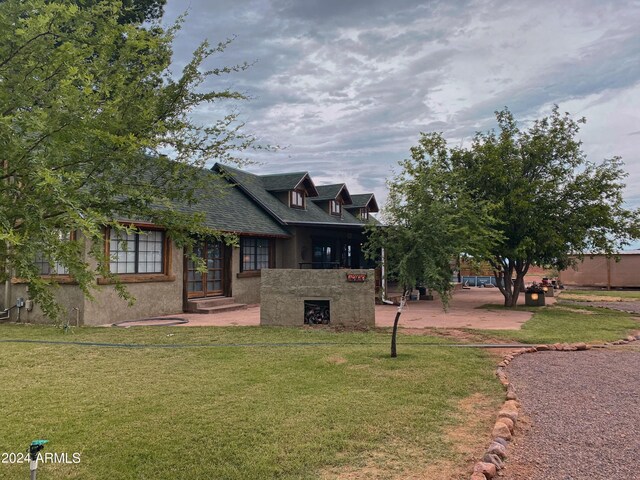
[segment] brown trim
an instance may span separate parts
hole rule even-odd
[[[251,237],[270,238],[274,238],[289,239],[293,237],[292,235],[270,234],[266,234],[258,232],[234,232],[230,231],[225,233],[230,233],[235,234],[241,237],[245,237],[249,236]]]
[[[260,277],[261,275],[261,270],[251,270],[253,271],[248,271],[238,272],[236,275],[237,278],[241,278]]]
[[[138,273],[134,274],[120,273],[113,273],[119,278],[122,283],[140,283],[146,281],[152,282],[171,281],[175,281],[175,275],[172,275],[172,271],[173,243],[167,234],[166,229],[152,224],[148,224],[141,222],[127,222],[122,225],[127,225],[146,230],[160,231],[165,232],[163,250],[163,273]],[[110,259],[110,227],[103,227],[104,247],[105,258]],[[98,284],[112,284],[116,282],[102,277],[98,277]],[[135,277],[143,277],[149,280],[130,280]],[[124,279],[129,277],[129,280]]]
[[[303,190],[294,189],[289,191],[289,207],[292,208],[301,209],[305,209],[306,205],[306,198],[305,191]],[[295,192],[301,195],[302,199],[302,205],[298,205],[293,203],[293,193]]]
[[[329,201],[329,213],[334,216],[338,217],[342,217],[342,215],[343,203],[339,200],[335,199]],[[333,211],[333,205],[337,205],[338,207],[338,211],[336,212]]]
[[[276,263],[275,259],[276,253],[276,244],[275,239],[271,238],[259,237],[248,237],[248,236],[244,238],[254,238],[258,240],[262,239],[264,240],[268,240],[269,250],[269,263],[267,268],[275,268]],[[253,276],[257,275],[250,275],[251,273],[256,272],[260,272],[260,270],[243,270],[243,258],[244,248],[242,245],[242,241],[238,247],[239,253],[239,271],[237,277],[238,278]],[[248,275],[242,275],[246,273]]]
[[[189,267],[189,259],[185,252],[183,252],[183,260],[184,264],[183,275],[183,300],[185,311],[188,306],[188,300],[194,298],[204,298],[230,296],[231,287],[229,270],[231,267],[231,260],[232,250],[223,241],[210,239],[197,239],[197,245],[202,247],[200,256],[206,263],[208,258],[209,246],[219,246],[220,250],[221,262],[220,268],[215,268],[209,269],[207,266],[207,271],[202,273],[200,280],[202,284],[202,290],[196,291],[190,291],[188,276],[189,272],[195,269]],[[220,290],[207,290],[209,270],[221,270]]]
[[[312,193],[313,193],[312,197],[318,196],[317,188],[316,187],[309,174],[305,173],[301,180],[298,182],[294,188],[294,190],[300,190],[299,186],[307,181],[313,189]],[[304,187],[304,191],[311,190],[307,187]]]
[[[154,274],[116,274],[120,283],[139,283],[168,282],[172,282],[176,280],[176,275]],[[114,284],[117,282],[108,278],[101,277],[96,280],[99,285],[107,285]]]

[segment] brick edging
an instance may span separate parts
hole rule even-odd
[[[475,464],[470,480],[485,480],[494,478],[498,472],[505,467],[504,462],[507,456],[507,447],[512,438],[513,432],[518,419],[520,404],[514,387],[509,380],[506,374],[506,368],[515,357],[527,353],[534,353],[540,351],[583,351],[595,348],[605,348],[611,345],[621,345],[640,340],[640,334],[635,334],[614,342],[593,345],[580,342],[571,344],[566,343],[549,345],[543,344],[519,349],[504,355],[502,361],[497,364],[495,373],[505,390],[505,401],[499,411],[491,435],[492,440],[481,461]]]

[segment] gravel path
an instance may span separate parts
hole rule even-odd
[[[594,350],[579,352],[542,352],[520,356],[513,360],[506,371],[515,388],[522,406],[523,420],[508,451],[509,456],[503,480],[564,480],[595,479],[640,480],[640,350],[636,347],[625,347],[620,349]]]
[[[601,307],[633,313],[640,314],[640,302],[636,301],[626,302],[589,302],[589,306]]]
[[[567,300],[563,300],[558,304],[567,305],[571,305],[607,308],[631,313],[640,314],[640,301],[609,302],[604,301],[596,302],[580,302]]]

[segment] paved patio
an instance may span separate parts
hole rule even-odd
[[[480,288],[472,288],[468,290],[456,290],[447,312],[443,311],[440,300],[428,301],[410,301],[403,311],[400,321],[401,328],[464,328],[487,329],[520,329],[521,325],[531,318],[532,312],[485,308],[477,308],[485,304],[501,305],[504,299],[498,289]],[[189,321],[181,326],[255,326],[260,324],[260,307],[256,305],[247,309],[209,315],[205,314],[178,314],[167,317],[179,317]],[[375,322],[378,327],[392,327],[398,307],[391,305],[377,305],[375,313],[376,317]],[[127,322],[127,325],[150,325],[150,322],[133,322]],[[547,304],[553,304],[556,298],[547,298]],[[524,304],[524,297],[522,293],[518,302]]]

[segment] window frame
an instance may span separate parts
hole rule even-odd
[[[304,209],[305,207],[306,199],[305,190],[295,189],[289,192],[289,205],[291,208],[295,208]],[[297,198],[298,196],[300,200],[300,203],[297,203],[293,200]]]
[[[63,267],[64,271],[61,273],[57,271],[60,267],[59,263],[57,261],[52,265],[49,261],[42,257],[42,252],[39,252],[36,256],[34,263],[39,266],[39,276],[43,278],[50,279],[70,279],[72,278],[69,272],[68,267]],[[75,241],[76,237],[75,232],[72,231],[65,234],[66,238],[65,241]],[[48,264],[50,272],[45,273],[43,272],[41,268]],[[62,231],[58,233],[62,236],[63,232]]]
[[[274,268],[275,264],[275,243],[272,238],[264,237],[258,237],[244,236],[240,238],[240,257],[239,274],[252,275],[258,275],[261,271],[262,268]],[[267,241],[267,266],[258,268],[258,241]],[[245,268],[245,263],[244,259],[245,255],[245,250],[248,248],[252,248],[255,250],[249,254],[253,257],[253,268],[249,269]],[[247,247],[246,242],[252,240],[256,241],[255,245]]]
[[[109,269],[112,276],[117,278],[117,282],[126,283],[159,282],[164,281],[175,281],[175,276],[172,272],[172,260],[173,252],[171,239],[167,234],[166,229],[153,224],[137,223],[133,223],[129,224],[141,231],[159,231],[163,233],[162,244],[162,272],[138,272],[140,271],[125,273],[111,272],[111,233],[113,229],[108,227],[104,228],[104,243],[105,255],[109,260]],[[139,250],[139,242],[140,232],[136,232],[135,267],[137,271],[139,267],[138,263],[140,251]],[[115,280],[103,277],[98,279],[98,284],[110,284],[115,283]]]
[[[369,217],[369,211],[368,207],[361,207],[360,210],[360,218],[363,220],[367,220]]]
[[[339,200],[335,199],[337,200],[330,200],[329,205],[329,209],[331,214],[335,216],[341,216],[342,214],[342,204]]]

